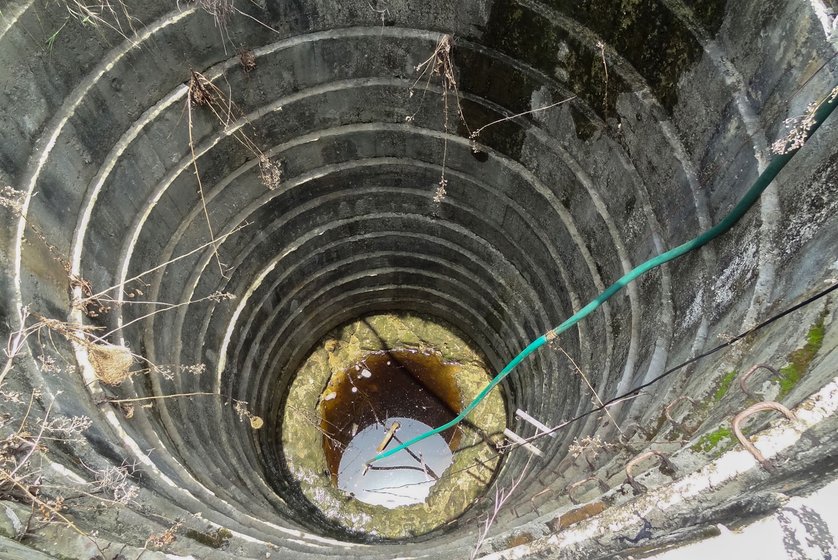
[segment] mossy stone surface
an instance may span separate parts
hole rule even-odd
[[[698,452],[711,453],[715,456],[719,456],[725,451],[733,446],[733,440],[734,436],[730,427],[726,426],[721,426],[715,430],[702,435],[696,443],[690,448],[694,451]]]
[[[779,398],[781,399],[789,394],[799,382],[808,370],[811,362],[823,344],[825,313],[823,313],[808,331],[805,344],[788,355],[788,364],[780,369],[781,377],[779,383],[780,387]]]
[[[716,390],[713,395],[712,399],[713,405],[719,401],[726,395],[738,373],[736,370],[731,370],[722,378]]]

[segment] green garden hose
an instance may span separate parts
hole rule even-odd
[[[426,438],[451,428],[463,420],[487,395],[496,386],[521,362],[534,351],[549,341],[555,338],[592,312],[629,283],[651,270],[701,247],[730,229],[738,222],[800,148],[802,143],[790,145],[787,143],[782,153],[775,156],[738,203],[719,223],[687,242],[640,264],[611,285],[588,304],[558,326],[532,342],[508,363],[486,387],[453,419],[445,424],[421,434],[389,450],[378,453],[369,463],[388,457]],[[804,132],[806,141],[824,121],[838,104],[838,83],[811,113],[811,119],[803,122],[811,124]]]

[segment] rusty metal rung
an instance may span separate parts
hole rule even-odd
[[[781,413],[789,420],[794,421],[797,419],[796,415],[782,404],[772,401],[765,401],[752,405],[735,416],[732,422],[734,434],[746,450],[761,464],[764,469],[771,471],[773,467],[772,463],[764,457],[760,451],[748,439],[744,434],[740,426],[743,420],[757,412],[774,410]]]

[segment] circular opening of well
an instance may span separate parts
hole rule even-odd
[[[303,495],[329,519],[345,528],[386,538],[402,538],[424,534],[458,517],[475,501],[492,479],[500,460],[494,444],[500,440],[507,421],[502,394],[493,393],[477,414],[470,414],[464,421],[388,457],[372,462],[373,457],[454,419],[491,378],[489,367],[468,341],[434,318],[404,313],[383,313],[360,318],[331,331],[315,346],[298,371],[288,394],[282,430],[283,452],[287,466]]]

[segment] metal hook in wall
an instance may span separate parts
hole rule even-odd
[[[768,370],[775,378],[782,379],[782,374],[777,369],[770,365],[765,363],[759,363],[754,365],[744,374],[740,377],[738,381],[741,391],[749,397],[756,399],[756,395],[749,390],[747,386],[747,381],[758,369],[763,368]]]
[[[630,443],[631,439],[639,432],[647,441],[652,439],[655,435],[650,431],[649,431],[636,422],[631,422],[624,428],[622,432],[618,434],[618,443],[626,450],[633,455],[639,451],[631,446]]]
[[[591,481],[596,481],[598,487],[601,492],[607,492],[610,488],[602,479],[595,475],[569,484],[565,489],[567,496],[574,505],[577,505],[581,502],[573,495],[573,491]]]
[[[686,435],[689,436],[696,430],[690,428],[682,422],[674,419],[671,415],[673,409],[680,401],[686,400],[695,405],[697,404],[695,400],[688,396],[683,395],[678,397],[667,405],[664,409],[665,416],[669,422]]]
[[[797,419],[796,415],[782,404],[771,401],[763,401],[749,407],[735,416],[732,423],[734,433],[739,441],[754,457],[766,470],[773,470],[773,466],[762,454],[748,439],[743,433],[740,425],[743,420],[752,415],[758,412],[771,410],[775,410],[781,413],[788,419],[794,421]]]
[[[635,492],[639,494],[645,493],[647,489],[644,485],[636,481],[632,474],[632,468],[645,459],[657,456],[660,460],[663,470],[670,476],[674,477],[676,470],[675,465],[671,462],[667,456],[660,452],[656,451],[647,451],[637,456],[628,462],[625,467],[627,481]]]

